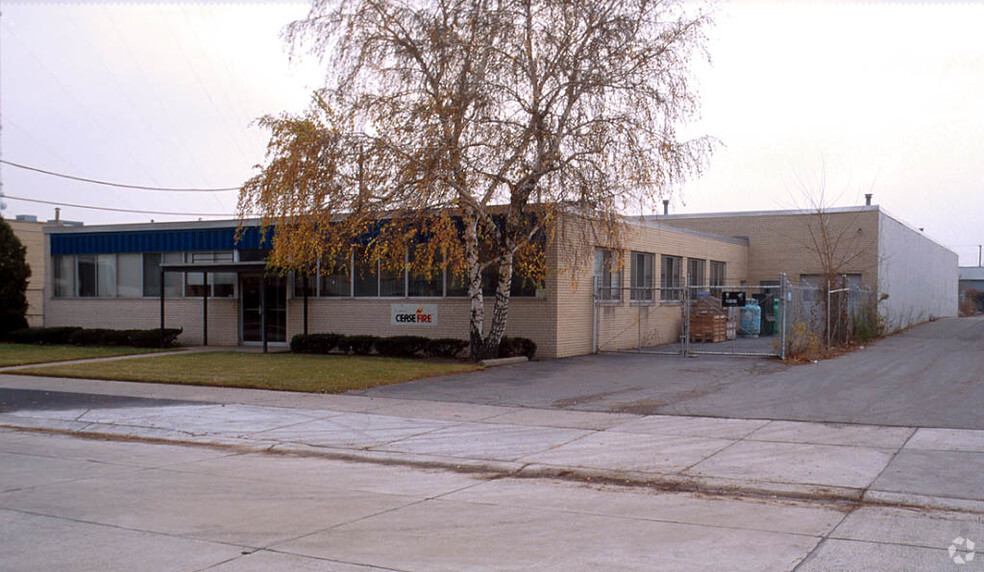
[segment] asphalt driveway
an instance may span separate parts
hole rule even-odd
[[[786,420],[821,421],[906,426],[984,429],[984,317],[939,320],[916,327],[839,358],[809,365],[788,366],[770,359],[709,356],[693,358],[631,354],[605,354],[539,362],[387,386],[357,393],[372,396],[576,410]]]

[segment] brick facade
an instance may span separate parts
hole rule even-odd
[[[575,223],[564,223],[568,232],[560,231],[547,248],[548,273],[543,297],[511,298],[506,335],[528,337],[537,343],[539,357],[552,358],[591,353],[592,347],[593,313],[593,259],[595,248],[608,241],[604,238],[587,238],[585,233],[574,232]],[[467,339],[470,307],[468,298],[348,298],[310,297],[308,301],[308,332],[328,332],[387,336],[408,334]],[[621,256],[624,261],[623,286],[628,287],[631,277],[627,257],[632,250],[650,253],[655,257],[654,281],[657,288],[660,280],[658,262],[661,253],[727,262],[729,278],[744,279],[747,268],[748,249],[745,241],[710,236],[651,223],[633,222],[625,226]],[[157,298],[54,298],[52,279],[48,278],[45,308],[46,325],[116,328],[154,328],[159,326],[159,302]],[[240,299],[236,298],[210,298],[208,305],[209,345],[238,345],[241,339]],[[168,298],[165,305],[167,326],[184,328],[178,343],[197,346],[202,340],[202,300],[198,298]],[[646,337],[656,342],[669,341],[678,326],[679,306],[655,302],[644,309]],[[391,326],[391,304],[435,304],[438,309],[438,323],[432,327]],[[601,310],[617,316],[605,322],[612,328],[626,328],[637,322],[640,308],[626,298],[621,304],[606,302]],[[303,301],[289,296],[287,303],[287,338],[303,331]],[[615,336],[603,349],[634,346],[637,328],[632,327],[631,335]],[[490,321],[493,301],[486,299],[486,321]]]

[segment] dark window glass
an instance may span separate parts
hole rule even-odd
[[[622,276],[621,269],[614,270],[614,260],[612,251],[605,249],[595,249],[594,272],[594,276],[596,292],[600,300],[621,300],[622,292]]]
[[[641,301],[651,301],[654,299],[653,254],[637,252],[631,252],[631,282],[632,284],[631,299]]]
[[[160,275],[161,253],[143,253],[143,295],[148,296],[159,297],[161,285],[160,282]]]
[[[682,257],[662,255],[661,260],[661,299],[665,301],[672,301],[682,299],[681,281],[682,271]]]
[[[92,255],[79,255],[77,258],[77,284],[78,290],[77,295],[81,297],[93,297],[97,295],[97,267],[96,256]]]
[[[378,263],[375,261],[365,261],[362,251],[355,251],[354,256],[354,296],[359,297],[375,297],[379,296],[378,270]]]
[[[326,262],[322,261],[321,292],[321,296],[336,297],[346,297],[351,296],[351,262],[349,257],[339,257],[325,267]]]

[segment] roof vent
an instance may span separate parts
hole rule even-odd
[[[870,206],[871,205],[871,201],[873,194],[871,193],[867,193],[865,194],[866,206]]]

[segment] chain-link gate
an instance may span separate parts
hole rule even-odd
[[[859,275],[845,275],[833,280],[822,280],[815,275],[800,275],[798,284],[791,284],[784,274],[776,279],[761,281],[757,286],[743,283],[690,286],[665,286],[655,288],[594,287],[593,349],[597,352],[633,352],[672,355],[732,355],[778,357],[784,360],[788,355],[814,354],[857,338],[870,337],[880,327],[874,291],[862,287]]]
[[[593,336],[596,351],[621,351],[673,355],[732,355],[784,357],[788,324],[785,309],[789,294],[785,277],[781,275],[776,281],[764,281],[758,285],[732,284],[669,286],[654,288],[595,287]]]

